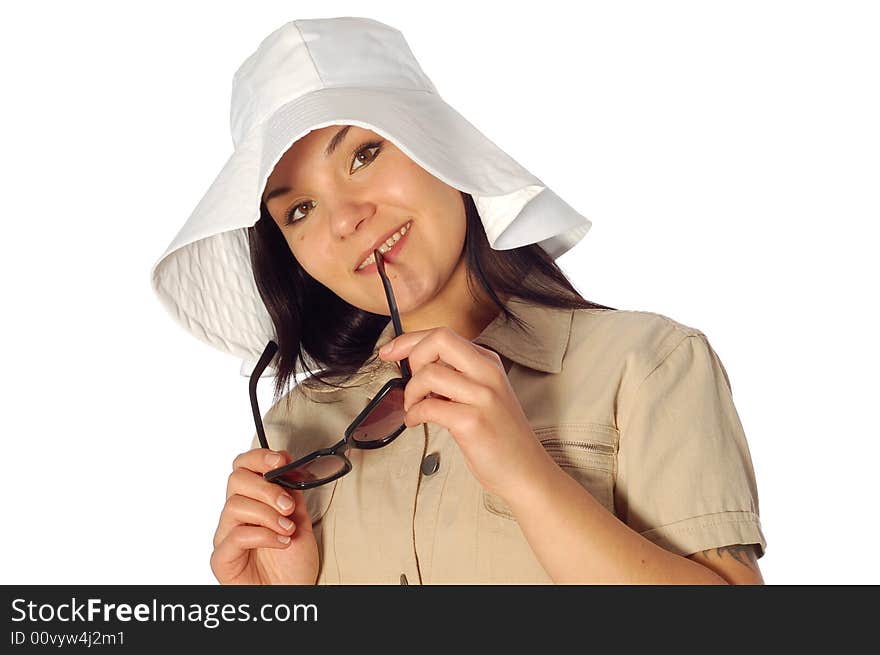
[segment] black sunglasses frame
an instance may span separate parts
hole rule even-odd
[[[331,447],[314,451],[291,463],[264,473],[264,479],[288,488],[302,490],[316,487],[333,481],[352,471],[352,465],[346,454],[349,448],[354,447],[361,449],[377,449],[389,444],[407,428],[403,423],[392,433],[383,439],[362,442],[352,439],[352,435],[363,420],[396,388],[403,390],[411,377],[411,371],[407,357],[400,360],[401,376],[388,380],[346,429],[343,438]],[[333,476],[316,481],[286,481],[283,476],[289,471],[326,456],[336,456],[343,460],[344,468]],[[270,340],[251,374],[249,386],[249,394],[258,438],[262,447],[269,449],[257,400],[256,391],[259,378],[279,348],[276,343]],[[390,282],[385,272],[383,255],[377,250],[373,252],[385,292],[396,337],[403,333],[396,302]]]

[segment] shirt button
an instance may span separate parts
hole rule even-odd
[[[433,475],[439,468],[439,453],[429,453],[423,460],[421,467],[422,473],[427,476]]]

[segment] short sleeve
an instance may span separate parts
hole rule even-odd
[[[665,549],[686,556],[699,551],[736,544],[758,544],[757,556],[762,557],[767,545],[760,525],[757,487],[747,440],[734,404],[727,372],[705,336],[698,332],[684,337],[647,375],[635,389],[620,429],[615,505],[622,509],[622,520],[641,535]]]

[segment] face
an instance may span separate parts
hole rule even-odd
[[[312,131],[293,144],[276,165],[267,182],[262,198],[294,255],[306,272],[353,306],[376,314],[389,315],[388,305],[375,262],[359,273],[357,269],[379,240],[407,226],[401,241],[385,257],[385,270],[391,282],[405,329],[419,316],[436,325],[444,312],[453,310],[465,285],[463,249],[466,231],[465,207],[459,191],[434,177],[410,159],[390,141],[375,132],[355,126],[333,125]],[[335,140],[339,142],[330,156],[325,156],[325,149]]]

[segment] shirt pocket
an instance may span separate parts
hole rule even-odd
[[[534,430],[536,436],[555,462],[610,512],[614,514],[614,483],[616,475],[617,455],[619,434],[616,428],[602,424],[585,423],[581,424],[564,424],[539,428]],[[482,489],[482,500],[484,508],[494,514],[510,519],[515,519],[512,511],[505,501],[499,496]]]

